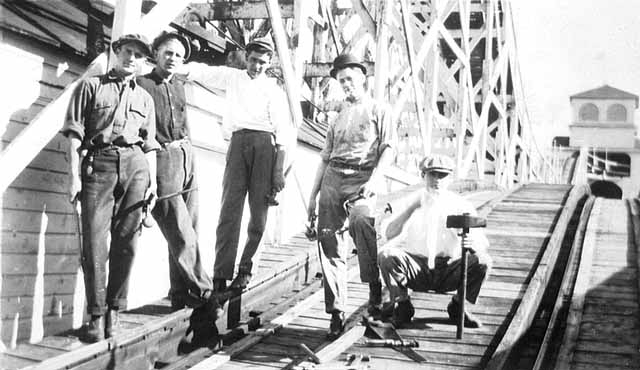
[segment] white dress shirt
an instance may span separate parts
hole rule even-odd
[[[191,80],[197,80],[205,85],[226,91],[226,99],[227,105],[224,109],[223,127],[226,132],[233,132],[243,129],[259,130],[273,133],[277,144],[286,145],[292,132],[291,120],[286,98],[283,91],[277,84],[276,80],[262,75],[254,79],[249,76],[247,71],[223,66],[210,66],[206,64],[193,62],[184,65],[187,74],[187,78]]]
[[[450,215],[459,215],[466,212],[473,216],[478,214],[470,202],[458,194],[444,189],[438,193],[431,193],[424,190],[421,197],[421,205],[414,212],[406,223],[400,236],[406,238],[405,248],[408,252],[424,256],[429,258],[429,266],[433,268],[435,257],[451,257],[450,262],[461,257],[461,239],[458,235],[461,230],[446,228],[446,218]],[[470,233],[473,243],[473,249],[477,252],[484,252],[488,247],[489,242],[482,230],[477,228],[471,228]]]

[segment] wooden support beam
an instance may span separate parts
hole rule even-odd
[[[422,100],[423,94],[423,90],[418,76],[419,68],[415,60],[413,40],[413,35],[411,34],[409,20],[407,0],[399,0],[401,5],[401,14],[406,50],[408,57],[411,71],[411,75],[417,116],[418,118],[418,125],[422,138],[423,153],[428,153],[427,147],[429,147],[431,142],[430,129],[427,129],[426,125],[431,125],[431,122],[426,122],[425,120],[423,108],[424,104]]]
[[[385,97],[386,89],[388,78],[388,52],[389,34],[387,22],[391,12],[390,10],[391,6],[386,0],[380,0],[378,4],[377,37],[376,49],[374,95],[375,99],[379,101],[384,101]]]
[[[266,5],[263,1],[255,1],[219,1],[211,3],[209,2],[191,2],[190,7],[200,12],[207,20],[225,20],[248,19],[266,19],[270,17]],[[279,9],[282,18],[293,18],[294,14],[294,0],[280,0],[277,5]]]
[[[283,74],[292,122],[296,130],[301,126],[303,118],[300,103],[300,99],[301,95],[298,82],[293,67],[288,46],[288,41],[286,33],[278,4],[276,0],[265,0],[271,23],[280,62]]]

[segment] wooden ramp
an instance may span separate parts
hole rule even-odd
[[[456,326],[447,319],[446,307],[451,295],[423,293],[414,293],[412,299],[417,311],[413,323],[397,331],[406,339],[416,339],[420,345],[416,350],[427,362],[420,365],[404,354],[391,348],[374,348],[363,345],[364,328],[358,323],[365,308],[368,296],[366,285],[358,282],[357,265],[350,268],[348,329],[342,337],[333,342],[326,342],[324,336],[329,324],[329,315],[325,313],[322,292],[318,292],[288,310],[261,330],[226,348],[222,351],[200,362],[169,369],[188,368],[198,369],[283,368],[363,368],[382,369],[413,368],[446,369],[497,368],[501,367],[512,346],[525,331],[540,299],[568,222],[578,202],[585,195],[585,189],[566,186],[527,185],[506,196],[501,202],[481,211],[489,212],[487,233],[491,243],[490,252],[494,259],[494,269],[488,283],[483,287],[478,305],[470,309],[484,321],[482,329],[467,330],[462,340],[455,339]],[[307,352],[299,346],[302,342],[322,360],[322,364],[314,364],[309,361]],[[345,366],[351,353],[363,354],[370,360]]]
[[[556,369],[574,369],[578,370],[601,369],[638,369],[640,365],[640,321],[639,298],[638,249],[640,245],[640,208],[636,199],[628,201],[597,198],[588,225],[583,246],[580,265],[572,297],[565,333],[556,364]]]

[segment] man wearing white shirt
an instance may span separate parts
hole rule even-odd
[[[236,257],[245,198],[248,194],[250,213],[247,239],[241,258],[237,275],[231,284],[231,288],[244,288],[249,284],[253,264],[252,259],[257,250],[266,225],[269,199],[284,188],[285,181],[283,173],[285,137],[290,121],[286,100],[283,92],[274,78],[268,78],[265,73],[270,65],[274,50],[272,41],[268,38],[258,38],[249,43],[246,48],[247,70],[241,70],[224,66],[210,66],[199,63],[190,63],[184,66],[188,79],[195,79],[207,85],[226,91],[227,113],[224,118],[223,127],[231,134],[223,180],[222,198],[219,221],[216,232],[217,236],[213,281],[214,292],[226,289],[226,281],[232,279]]]
[[[476,211],[471,203],[459,195],[447,190],[453,170],[453,160],[440,154],[424,158],[419,165],[426,188],[418,194],[408,207],[388,224],[386,235],[389,240],[405,240],[404,246],[392,246],[379,253],[378,261],[383,278],[389,290],[391,301],[385,310],[388,315],[392,312],[394,322],[401,325],[410,322],[415,312],[407,289],[426,292],[431,290],[441,293],[457,290],[460,280],[461,258],[461,242],[458,229],[446,228],[446,216],[467,213],[476,216]],[[470,230],[467,246],[472,251],[468,256],[467,300],[475,305],[482,285],[488,276],[492,263],[487,251],[488,240],[482,231],[476,228]],[[450,319],[455,321],[462,308],[454,295],[447,308]],[[480,328],[481,322],[470,313],[465,311],[465,327]]]

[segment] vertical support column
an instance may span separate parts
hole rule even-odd
[[[457,139],[456,156],[456,178],[461,179],[467,175],[463,172],[464,149],[468,120],[470,120],[470,110],[475,108],[473,107],[474,101],[470,101],[471,95],[469,89],[474,88],[469,86],[470,81],[468,81],[467,76],[468,71],[466,66],[470,66],[469,50],[468,46],[469,20],[470,22],[467,2],[463,0],[458,1],[459,12],[462,34],[461,47],[465,60],[460,63],[460,68],[458,72],[458,108],[459,106],[458,115]],[[469,150],[473,150],[471,147]]]
[[[424,100],[425,118],[425,136],[429,139],[424,144],[424,156],[431,154],[433,142],[433,129],[435,118],[438,113],[437,103],[438,93],[439,69],[440,59],[438,42],[434,41],[427,51],[425,74],[425,96]],[[438,20],[440,0],[432,0],[431,5],[431,11],[430,24],[433,25]]]
[[[385,97],[385,93],[388,77],[388,63],[389,59],[388,55],[389,37],[389,32],[387,22],[389,18],[392,4],[387,0],[380,0],[378,4],[376,47],[375,73],[374,98],[379,101],[383,101]]]
[[[114,18],[111,36],[112,42],[116,40],[122,35],[132,33],[137,33],[141,18],[141,10],[142,0],[117,0],[114,12]],[[108,69],[109,69],[115,64],[114,53],[110,47]]]
[[[277,0],[265,0],[272,27],[278,53],[280,60],[283,73],[287,96],[291,115],[295,129],[299,128],[302,123],[302,113],[300,105],[300,93],[289,51],[287,35],[283,25],[283,21]]]
[[[492,72],[494,67],[493,58],[493,43],[494,13],[493,0],[485,0],[484,6],[485,16],[485,53],[483,63],[483,71],[482,80],[483,78],[482,93],[483,105],[491,105],[490,94],[492,94],[490,81]],[[478,159],[478,176],[480,180],[484,179],[487,144],[488,137],[490,133],[487,127],[489,114],[481,116],[482,118],[479,123],[484,131],[481,138],[479,152],[482,157]]]
[[[409,12],[408,6],[405,0],[400,0],[402,21],[406,50],[408,56],[415,101],[416,112],[418,119],[418,124],[422,139],[423,152],[427,154],[427,146],[430,146],[431,141],[430,130],[427,131],[426,125],[430,125],[430,123],[425,121],[423,108],[424,104],[422,100],[422,91],[418,73],[420,69],[415,60],[415,49],[413,43],[413,37],[410,29],[411,25],[408,12]]]

